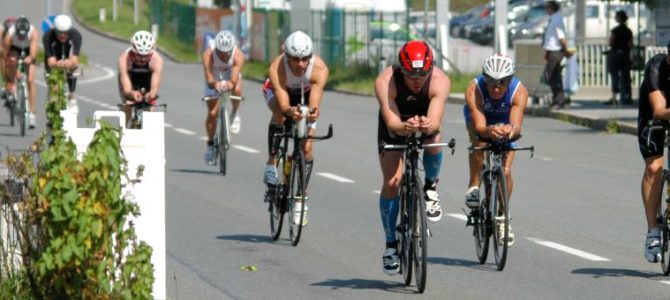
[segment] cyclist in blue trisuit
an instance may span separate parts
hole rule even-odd
[[[520,134],[525,110],[528,99],[528,91],[514,74],[514,63],[511,58],[500,54],[494,54],[486,59],[483,68],[482,73],[469,83],[465,93],[466,104],[463,109],[466,126],[472,146],[481,147],[487,145],[481,139],[489,139],[495,141],[502,141],[516,137]],[[479,173],[482,168],[484,160],[484,152],[474,151],[469,154],[469,186],[465,195],[465,204],[470,208],[477,208],[479,204],[479,188],[480,182]],[[507,152],[504,161],[504,172],[507,183],[507,188],[510,198],[513,186],[512,171],[512,164],[514,157],[514,152]],[[507,243],[510,247],[514,242],[514,237],[510,225]],[[498,230],[504,230],[504,223],[500,222]]]
[[[656,218],[660,202],[661,186],[661,177],[664,166],[664,131],[655,131],[651,137],[650,147],[647,147],[647,139],[649,132],[647,127],[649,120],[655,119],[666,120],[670,120],[670,103],[669,99],[670,95],[670,54],[657,54],[648,61],[645,67],[643,80],[639,92],[638,131],[638,142],[640,151],[645,163],[645,168],[641,184],[641,191],[647,224],[647,233],[644,248],[645,258],[650,262],[660,262],[661,233],[658,227]],[[670,52],[670,40],[667,47]]]
[[[28,90],[29,112],[28,124],[30,129],[34,129],[36,124],[35,107],[36,90],[35,83],[35,62],[38,50],[38,35],[37,30],[33,27],[25,16],[19,16],[13,26],[6,31],[3,41],[3,48],[7,50],[3,52],[3,60],[6,66],[6,70],[5,85],[6,91],[15,91],[14,80],[17,74],[17,65],[19,55],[23,52],[25,56],[24,61],[26,68]]]
[[[375,92],[380,108],[378,119],[378,143],[401,144],[405,142],[405,136],[419,132],[423,134],[422,140],[426,143],[438,143],[441,137],[440,132],[444,111],[451,85],[450,79],[441,69],[433,67],[433,51],[424,41],[408,41],[401,47],[398,54],[398,64],[386,68],[380,73],[375,82]],[[400,196],[399,191],[403,175],[403,151],[380,151],[379,156],[383,177],[383,183],[379,200],[381,219],[385,235],[386,248],[382,257],[383,271],[390,276],[399,273],[399,264],[397,252],[396,226],[398,217]],[[426,196],[426,216],[429,221],[436,222],[442,218],[442,212],[436,188],[442,159],[442,148],[430,148],[423,151],[423,163],[425,171],[425,183],[423,188]]]

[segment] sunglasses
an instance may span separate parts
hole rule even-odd
[[[403,67],[401,67],[402,72],[404,75],[413,79],[418,79],[426,77],[432,70],[432,68],[431,68],[427,70],[417,70],[409,71],[407,70]]]
[[[495,79],[485,74],[484,76],[484,80],[487,86],[493,86],[500,87],[507,86],[511,81],[513,76],[509,76],[499,79]]]
[[[297,61],[295,62],[300,61],[308,61],[312,59],[312,55],[310,55],[306,56],[301,58],[302,57],[296,57],[288,56],[290,60]]]

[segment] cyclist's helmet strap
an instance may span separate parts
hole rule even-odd
[[[428,44],[422,41],[415,41],[410,41],[403,45],[400,50],[398,56],[398,61],[400,66],[404,73],[411,75],[424,75],[431,71],[433,66],[433,54],[431,49]]]

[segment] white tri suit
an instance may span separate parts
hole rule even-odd
[[[216,51],[215,41],[211,40],[209,43],[209,48],[211,49],[212,63],[213,74],[215,81],[225,80],[229,81],[231,78],[232,68],[234,64],[234,58],[237,48],[235,47],[232,52],[228,60],[226,61],[221,60],[215,51]],[[217,97],[219,93],[214,89],[210,88],[205,81],[204,91],[205,97]],[[238,80],[241,80],[241,72],[239,74]]]

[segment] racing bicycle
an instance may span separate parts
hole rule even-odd
[[[13,126],[18,122],[20,135],[24,137],[28,124],[29,113],[28,106],[28,89],[26,65],[24,61],[26,56],[25,50],[22,50],[18,56],[16,76],[14,80],[15,84],[15,92],[12,96],[10,91],[9,93],[7,103],[7,107],[10,117],[10,125]]]
[[[244,97],[240,96],[232,95],[231,91],[225,91],[216,96],[207,96],[202,98],[202,101],[206,102],[211,101],[219,101],[219,107],[217,132],[216,133],[213,141],[213,145],[215,149],[215,155],[214,164],[218,164],[220,173],[225,176],[227,167],[227,152],[230,146],[230,131],[229,127],[230,125],[229,114],[226,108],[226,103],[230,100],[244,100]]]
[[[157,107],[163,108],[165,111],[167,108],[167,104],[156,104],[152,103],[159,97],[157,96],[152,99],[146,98],[146,91],[143,87],[140,91],[142,95],[142,101],[130,104],[123,103],[118,105],[119,109],[123,110],[126,107],[131,107],[131,114],[129,120],[125,121],[128,129],[141,129],[143,120],[143,112],[147,111],[151,111]],[[131,99],[126,99],[127,100],[133,100]]]
[[[396,228],[399,243],[398,252],[400,263],[400,271],[403,275],[405,285],[410,285],[412,277],[412,269],[414,269],[416,286],[421,294],[425,290],[426,282],[427,238],[432,235],[428,227],[425,213],[426,209],[425,196],[419,170],[419,154],[422,149],[440,147],[449,147],[453,156],[456,141],[452,138],[446,143],[437,143],[423,144],[420,133],[409,135],[405,144],[387,144],[383,143],[379,145],[382,151],[393,150],[404,150],[404,173],[400,188],[400,221]]]
[[[660,197],[659,207],[657,211],[657,225],[660,229],[661,233],[661,265],[663,274],[667,276],[670,274],[670,253],[669,249],[670,237],[670,175],[670,163],[667,156],[670,149],[670,140],[668,136],[668,125],[667,121],[655,120],[650,120],[648,124],[649,131],[646,138],[647,148],[649,148],[652,142],[651,137],[654,131],[663,131],[664,140],[663,145],[655,145],[665,147],[664,153],[666,165],[662,172],[660,192]]]
[[[474,226],[473,232],[478,260],[482,264],[486,262],[489,249],[489,238],[492,237],[493,243],[493,249],[497,271],[502,270],[505,265],[508,251],[509,229],[509,195],[504,169],[504,160],[508,152],[513,151],[529,150],[532,158],[534,151],[534,146],[526,147],[517,147],[512,143],[522,136],[518,136],[511,140],[495,141],[484,139],[487,145],[480,147],[471,146],[467,149],[471,152],[476,151],[483,151],[485,155],[484,165],[480,173],[480,205],[476,208],[472,209],[468,215],[466,226]],[[502,227],[500,231],[498,226]]]

